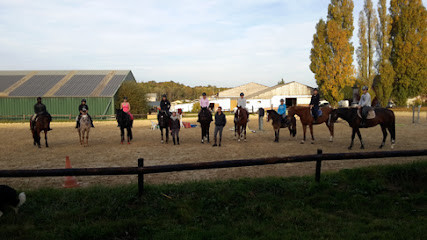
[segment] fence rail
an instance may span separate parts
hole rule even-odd
[[[0,120],[16,120],[23,121],[30,120],[30,118],[34,115],[30,114],[24,114],[22,115],[0,115]],[[64,119],[73,120],[75,119],[77,115],[75,114],[51,114],[52,118],[57,119]],[[94,119],[115,119],[115,115],[92,115],[90,116]],[[146,118],[148,114],[134,114],[132,115],[136,118]]]
[[[120,167],[98,168],[84,168],[62,169],[36,169],[14,170],[0,170],[0,178],[31,177],[47,177],[70,176],[84,176],[107,175],[138,175],[138,184],[139,194],[143,193],[143,180],[145,174],[163,173],[180,171],[201,170],[240,167],[255,166],[287,163],[310,162],[316,162],[316,173],[315,177],[316,181],[320,181],[321,165],[321,161],[365,159],[379,158],[402,157],[427,156],[427,149],[419,150],[391,151],[368,152],[346,153],[337,153],[323,154],[320,148],[316,154],[296,156],[249,159],[220,161],[193,163],[165,165],[149,166],[144,166],[144,158],[138,159],[138,167]]]

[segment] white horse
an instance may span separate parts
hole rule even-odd
[[[87,112],[83,112],[80,119],[79,124],[78,132],[79,134],[79,138],[80,144],[84,146],[88,146],[88,142],[89,134],[91,127],[91,123],[89,118],[87,114]],[[86,136],[86,144],[84,140]]]

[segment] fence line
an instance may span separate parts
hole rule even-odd
[[[0,115],[0,119],[3,120],[25,120],[23,121],[29,120],[34,115],[30,114],[23,114],[21,115]],[[52,118],[73,120],[75,119],[77,115],[75,114],[51,114]],[[92,115],[90,116],[94,119],[115,119],[116,115]],[[148,114],[134,114],[132,115],[136,118],[146,118]]]
[[[345,153],[337,153],[323,154],[321,149],[318,149],[317,154],[309,155],[264,158],[220,161],[193,163],[165,165],[149,166],[144,166],[144,158],[138,159],[138,167],[119,167],[97,168],[84,168],[62,169],[36,169],[14,170],[0,170],[0,178],[29,177],[47,177],[70,176],[84,176],[107,175],[138,175],[138,184],[139,194],[142,194],[144,188],[143,183],[145,174],[151,174],[181,171],[200,170],[238,167],[255,166],[287,163],[308,162],[316,162],[316,171],[315,180],[320,182],[321,164],[322,161],[340,160],[365,159],[377,158],[400,157],[427,156],[427,149],[419,150],[391,151],[369,152]]]

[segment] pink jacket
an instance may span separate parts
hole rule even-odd
[[[200,100],[200,105],[202,108],[204,107],[208,108],[206,107],[209,107],[209,102],[208,98],[204,99],[203,100],[203,96]]]

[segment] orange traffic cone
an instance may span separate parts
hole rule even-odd
[[[65,180],[63,187],[66,188],[72,188],[77,187],[80,185],[77,183],[77,179],[73,176],[67,176],[66,175]],[[69,156],[66,156],[66,164],[65,168],[68,169],[72,169],[70,161]]]

